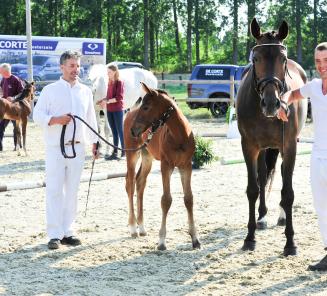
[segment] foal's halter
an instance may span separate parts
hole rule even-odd
[[[252,63],[253,67],[253,78],[255,89],[260,98],[262,99],[264,90],[269,84],[274,84],[277,89],[278,89],[279,95],[279,100],[281,104],[281,106],[285,109],[287,109],[287,103],[281,99],[281,96],[287,92],[288,91],[288,87],[286,83],[286,74],[287,74],[291,77],[288,70],[287,65],[287,60],[285,63],[284,72],[284,76],[282,80],[275,76],[270,76],[259,79],[256,74],[255,67],[255,62],[253,59]],[[271,43],[273,44],[261,44],[255,45],[252,49],[253,52],[256,48],[265,47],[278,46],[282,48],[283,50],[287,50],[286,46],[282,44],[277,44]]]
[[[170,106],[167,111],[162,114],[160,118],[152,122],[150,130],[147,135],[147,138],[143,144],[137,148],[123,149],[110,143],[104,138],[88,124],[85,120],[80,117],[76,115],[67,114],[72,118],[73,124],[73,133],[72,138],[70,142],[72,147],[72,151],[73,155],[67,155],[65,149],[65,139],[66,125],[63,126],[62,129],[60,141],[61,151],[64,158],[75,158],[76,156],[75,148],[74,144],[75,144],[76,123],[76,119],[80,120],[84,124],[95,134],[104,142],[108,145],[116,149],[123,151],[137,151],[142,149],[146,147],[152,138],[152,137],[157,131],[160,127],[164,125],[171,115],[174,110],[175,110],[173,106]]]

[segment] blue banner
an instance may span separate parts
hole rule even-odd
[[[0,49],[21,50],[26,50],[27,46],[26,44],[27,42],[23,40],[10,40],[0,39]],[[58,44],[58,41],[50,41],[36,40],[32,40],[32,49],[35,50],[55,51]]]
[[[104,44],[102,43],[87,42],[83,42],[82,49],[82,54],[85,55],[103,55],[104,51]]]

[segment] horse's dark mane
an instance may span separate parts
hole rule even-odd
[[[159,89],[156,90],[159,92],[159,93],[168,95],[168,94],[165,90]]]
[[[31,91],[31,87],[32,87],[30,84],[26,84],[22,92],[15,97],[13,101],[14,102],[19,102],[23,100],[29,95]]]

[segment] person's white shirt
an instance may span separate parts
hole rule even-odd
[[[49,122],[52,117],[68,114],[77,115],[83,119],[95,130],[97,130],[97,125],[93,102],[93,98],[91,90],[85,85],[77,81],[73,86],[62,78],[59,80],[44,87],[41,93],[33,112],[33,118],[35,122],[44,128],[44,132],[45,142],[47,146],[60,146],[60,140],[62,129],[62,125],[53,125],[49,126]],[[75,141],[78,141],[82,143],[97,143],[98,138],[92,131],[77,119],[76,120],[76,126]],[[73,132],[73,121],[71,120],[66,129],[65,138],[65,143],[69,142],[72,138]]]
[[[327,96],[322,93],[322,79],[314,79],[300,88],[300,92],[303,97],[310,97],[312,108],[312,112],[314,131],[314,141],[313,150],[317,156],[327,158],[327,135],[326,131],[327,123]]]

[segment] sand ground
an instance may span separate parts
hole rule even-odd
[[[240,250],[247,232],[248,204],[245,192],[247,175],[245,164],[222,165],[217,161],[199,170],[194,170],[192,179],[195,217],[202,246],[201,250],[192,250],[190,238],[187,233],[187,219],[178,172],[174,172],[172,179],[172,190],[173,202],[168,216],[167,229],[167,251],[157,251],[156,246],[161,219],[160,199],[162,194],[161,179],[158,162],[154,163],[145,193],[145,225],[149,235],[134,239],[129,236],[127,224],[127,196],[124,188],[125,182],[124,178],[92,182],[88,212],[85,218],[84,213],[88,183],[81,183],[79,195],[79,210],[77,220],[77,234],[83,241],[83,245],[75,248],[63,246],[57,251],[48,251],[45,230],[45,188],[0,192],[0,295],[327,295],[327,274],[307,271],[307,266],[324,255],[323,248],[312,203],[309,175],[310,155],[297,156],[293,182],[295,194],[294,211],[295,238],[298,248],[298,256],[284,258],[282,253],[285,242],[284,228],[276,226],[280,198],[281,178],[278,170],[268,202],[268,229],[257,233],[257,249],[253,252],[244,252]],[[5,151],[0,154],[0,184],[24,181],[36,181],[44,179],[44,147],[40,128],[31,123],[28,128],[28,157],[18,157],[12,150],[12,137],[5,138]],[[214,138],[212,143],[217,156],[228,158],[242,158],[240,141]],[[199,120],[190,122],[195,132],[226,132],[226,124],[213,120]],[[96,162],[95,172],[124,173],[126,166],[125,160],[107,162],[101,159]],[[89,155],[86,160],[84,174],[88,175],[92,166]],[[304,137],[312,137],[312,127],[309,123],[303,132]],[[299,151],[311,150],[311,144],[299,144]],[[9,125],[6,133],[11,133]]]

